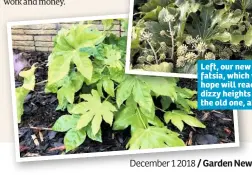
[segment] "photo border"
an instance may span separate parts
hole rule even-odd
[[[164,77],[173,77],[184,78],[193,79],[197,79],[197,74],[193,74],[177,73],[160,72],[150,71],[138,70],[130,69],[130,64],[131,64],[130,60],[131,54],[130,56],[131,50],[131,45],[132,37],[131,39],[133,24],[134,4],[134,1],[136,0],[130,0],[130,7],[129,12],[130,10],[129,17],[128,27],[127,52],[125,68],[125,72],[126,74],[141,75],[159,76]]]
[[[13,120],[15,143],[15,152],[16,162],[22,162],[39,161],[48,160],[71,159],[76,158],[99,157],[107,156],[130,155],[136,154],[157,153],[166,152],[181,151],[200,150],[207,149],[226,148],[239,147],[240,145],[239,139],[238,120],[238,111],[234,110],[233,113],[234,128],[235,136],[235,142],[233,143],[220,144],[208,145],[188,146],[184,147],[173,147],[152,149],[138,150],[109,151],[107,152],[83,153],[78,154],[58,155],[50,156],[30,157],[22,158],[20,157],[19,142],[18,126],[16,105],[15,86],[14,68],[13,57],[12,34],[11,30],[12,26],[23,25],[28,25],[43,24],[65,22],[75,22],[93,20],[113,19],[128,18],[128,14],[122,14],[118,15],[96,16],[88,17],[66,18],[55,19],[41,20],[23,21],[15,22],[8,22],[7,25],[8,42],[9,60],[10,75],[11,87],[12,109],[13,115]],[[154,73],[151,73],[151,76],[155,76]],[[144,75],[142,71],[140,75]],[[162,76],[157,74],[156,74],[156,76]]]

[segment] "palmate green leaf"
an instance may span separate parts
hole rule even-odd
[[[35,82],[35,77],[34,73],[36,69],[35,65],[34,65],[31,67],[32,68],[26,71],[21,71],[19,74],[19,76],[24,78],[24,82],[22,86],[26,89],[29,90],[34,90]]]
[[[136,129],[141,128],[146,128],[144,127],[148,126],[148,117],[144,115],[136,105],[128,105],[119,112],[116,116],[113,126],[113,130],[123,130],[127,128],[129,126],[131,126],[131,132],[134,132]]]
[[[83,94],[79,96],[85,100],[85,101],[72,108],[69,112],[73,113],[74,114],[80,114],[81,116],[78,122],[76,127],[78,130],[83,128],[87,126],[91,122],[91,126],[93,135],[96,135],[99,131],[102,120],[111,125],[112,125],[113,119],[113,112],[117,111],[117,110],[111,103],[107,101],[101,102],[101,100],[100,96],[96,90],[92,90],[92,94]]]
[[[194,37],[198,36],[199,35],[205,42],[209,42],[212,40],[218,40],[224,42],[230,41],[232,33],[231,34],[229,30],[231,26],[236,25],[240,22],[243,16],[242,11],[238,10],[231,12],[227,8],[219,10],[217,10],[210,4],[211,5],[206,5],[202,6],[200,11],[200,15],[194,13],[190,15],[193,19],[192,25],[187,25],[186,28],[187,32]]]
[[[27,89],[23,87],[20,87],[15,89],[16,101],[17,111],[17,115],[18,123],[22,122],[21,121],[21,115],[22,117],[24,110],[24,106],[23,108],[24,101],[26,97],[30,91]]]
[[[197,118],[191,116],[185,113],[184,111],[175,110],[171,112],[167,112],[164,114],[164,118],[167,124],[171,121],[173,125],[174,125],[181,131],[183,130],[184,126],[184,122],[190,126],[194,127],[205,128],[206,126],[200,122]]]
[[[145,129],[141,128],[138,128],[133,134],[131,138],[127,144],[126,147],[131,150],[144,149],[164,148],[167,147],[174,147],[185,146],[184,141],[177,136],[179,135],[169,130],[165,127],[158,127],[152,126]]]
[[[66,148],[66,152],[68,152],[72,150],[77,148],[78,147],[85,141],[86,137],[86,133],[85,129],[79,130],[74,129],[70,129],[66,134],[64,138],[64,144]]]
[[[143,108],[150,112],[151,112],[151,108],[153,104],[153,102],[152,98],[150,94],[150,90],[148,86],[136,76],[134,76],[128,75],[130,76],[126,76],[125,80],[120,84],[118,89],[116,93],[116,101],[119,108],[123,102],[128,99],[131,95],[132,93],[134,101],[136,102]]]
[[[64,115],[62,116],[58,119],[57,120],[53,126],[52,128],[54,131],[61,132],[65,132],[73,128],[75,128],[78,121],[80,117],[79,115]]]
[[[90,59],[90,49],[88,49],[86,53],[85,50],[81,50],[81,48],[93,48],[104,40],[105,34],[101,32],[96,29],[91,28],[91,25],[83,25],[81,24],[74,26],[70,30],[63,29],[59,32],[55,40],[55,45],[52,53],[49,58],[48,84],[51,85],[56,83],[61,80],[68,75],[71,63],[75,64],[78,70],[86,79],[91,80],[93,71],[93,67],[92,63]]]
[[[112,68],[116,68],[120,70],[124,69],[123,68],[123,63],[121,61],[121,52],[115,49],[114,49],[112,45],[107,45],[105,48],[105,52],[104,52],[106,59],[104,59],[104,64]]]
[[[80,103],[72,105],[68,105],[67,109],[69,113],[79,115],[80,114],[84,114],[88,109],[86,107],[85,102],[80,102]]]
[[[137,102],[141,108],[145,109],[146,111],[151,112],[153,108],[153,101],[151,95],[151,91],[153,91],[157,96],[161,95],[165,96],[169,96],[173,99],[176,99],[177,94],[176,93],[175,88],[176,84],[175,79],[171,78],[165,79],[167,78],[159,77],[137,76],[128,75],[122,83],[120,84],[116,93],[116,100],[118,107],[120,107],[122,103],[126,100],[132,95],[135,102]]]
[[[147,76],[141,76],[140,79],[144,81],[147,85],[156,95],[161,96],[168,96],[173,100],[175,100],[177,97],[176,91],[175,87],[177,86],[176,80],[173,78],[154,77]]]
[[[175,102],[177,106],[177,108],[178,108],[188,113],[192,113],[191,110],[192,109],[197,109],[197,101],[193,101],[183,98],[179,95],[178,96],[178,97],[176,101]]]
[[[117,114],[115,117],[115,120],[113,125],[113,129],[116,130],[121,130],[125,129],[130,126],[131,126],[131,132],[133,132],[138,128],[145,128],[150,124],[154,126],[156,126],[163,127],[164,125],[156,115],[155,117],[155,107],[153,103],[153,110],[152,108],[153,113],[147,112],[142,108],[139,108],[134,100],[132,96],[127,100],[126,105],[126,106],[122,108],[121,109]]]
[[[234,7],[235,9],[238,8],[242,9],[244,11],[248,10],[252,10],[252,0],[232,0],[235,1]]]
[[[100,31],[92,25],[84,25],[80,24],[73,27],[69,30],[69,32],[65,38],[69,45],[74,48],[78,51],[80,48],[85,47],[93,47],[99,44],[103,41],[105,37],[104,33]]]
[[[179,109],[183,110],[188,113],[192,113],[191,110],[192,109],[197,109],[197,101],[194,101],[190,100],[193,96],[197,94],[197,92],[189,89],[185,88],[176,87],[177,96],[178,94],[176,101],[175,99],[175,103]]]
[[[184,88],[176,87],[176,92],[183,98],[185,98],[189,99],[193,97],[193,96],[197,94],[197,91],[191,90],[187,88]]]

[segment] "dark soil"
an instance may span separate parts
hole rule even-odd
[[[50,129],[58,118],[66,113],[55,110],[58,104],[57,99],[55,94],[44,94],[44,84],[40,84],[35,86],[35,91],[30,93],[26,99],[24,105],[24,113],[22,117],[22,121],[19,125],[20,156],[23,157],[37,156],[54,155],[58,155],[64,153],[64,147],[63,143],[64,133],[57,133],[50,130]],[[182,139],[186,142],[188,146],[193,145],[202,145],[211,144],[230,143],[235,141],[234,134],[233,116],[232,111],[196,111],[195,112],[197,118],[201,120],[206,125],[206,129],[197,129],[187,126],[186,125],[184,131],[180,133]],[[68,153],[69,154],[95,152],[101,152],[125,150],[125,147],[130,137],[129,129],[118,132],[113,131],[106,123],[102,123],[102,137],[103,143],[93,141],[87,138],[85,142],[77,149]],[[47,63],[48,53],[35,52],[29,53],[29,57],[28,59],[31,64],[38,63],[39,67],[36,72],[36,82],[40,82],[47,79],[47,69],[46,65]],[[191,89],[195,89],[197,88],[195,80],[181,79],[179,83],[180,87],[186,87]],[[172,125],[168,123],[168,127],[173,130],[180,132]],[[16,86],[22,84],[20,80],[16,79]],[[37,140],[39,142],[39,146],[34,145]],[[36,137],[35,140],[32,138]]]

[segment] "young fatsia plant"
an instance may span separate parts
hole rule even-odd
[[[171,121],[179,130],[182,130],[185,123],[195,127],[204,128],[205,126],[193,116],[192,109],[195,109],[197,102],[192,100],[197,91],[177,87],[177,79],[173,78],[152,77],[131,75],[124,75],[124,67],[126,52],[127,36],[115,36],[110,30],[117,21],[113,20],[103,21],[104,31],[99,31],[94,25],[88,24],[79,24],[74,26],[68,30],[62,29],[58,34],[55,40],[54,49],[49,57],[48,68],[48,81],[45,91],[48,93],[56,93],[59,103],[57,110],[67,110],[68,114],[60,117],[53,126],[53,130],[60,132],[66,132],[64,142],[67,153],[81,145],[87,137],[95,141],[102,142],[102,130],[101,123],[104,122],[111,126],[114,130],[123,130],[130,127],[131,131],[131,138],[125,148],[132,149],[139,149],[158,148],[176,146],[185,146],[184,141],[179,138],[179,134],[167,128],[166,124]],[[119,20],[126,29],[127,27],[126,20]],[[170,104],[175,104],[176,110],[170,111]],[[162,112],[161,116],[155,115],[158,110]],[[162,109],[157,106],[158,100],[162,105]]]

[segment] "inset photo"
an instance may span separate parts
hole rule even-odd
[[[197,78],[197,60],[237,60],[252,59],[252,8],[251,1],[242,1],[238,0],[230,1],[208,0],[204,1],[184,0],[175,1],[169,0],[131,0],[130,10],[128,44],[128,52],[130,53],[127,58],[126,72],[132,74],[138,74],[173,77]]]
[[[128,20],[127,15],[117,15],[100,17],[14,22],[8,23],[8,30],[13,110],[17,162],[30,161],[73,158],[146,153],[189,150],[223,148],[239,146],[237,111],[197,111],[197,81],[193,79],[173,78],[125,74],[125,66]]]

